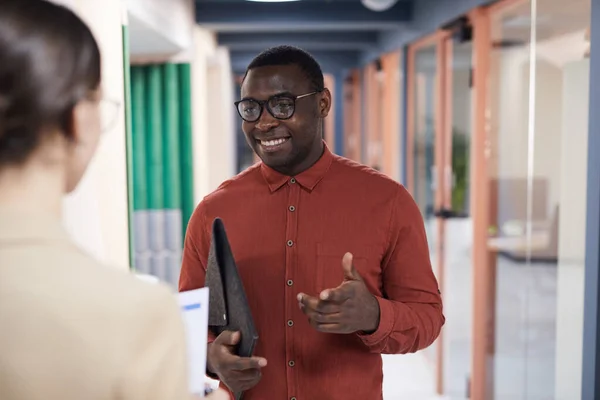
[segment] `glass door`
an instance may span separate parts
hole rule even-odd
[[[443,218],[436,217],[436,210],[442,208],[443,196],[443,135],[443,71],[441,67],[443,59],[443,50],[442,35],[437,34],[409,47],[408,73],[409,77],[408,97],[407,174],[407,185],[423,216],[427,235],[432,266],[443,292],[444,284],[443,280],[444,270],[443,265],[444,257],[440,257],[443,247],[444,222]],[[436,391],[441,394],[443,390],[443,340],[443,332],[436,342],[423,352],[435,371],[435,381]]]
[[[409,188],[423,215],[428,239],[431,261],[442,291],[447,322],[438,341],[424,352],[435,367],[435,379],[436,391],[453,399],[465,399],[470,396],[468,392],[471,366],[472,308],[472,223],[470,217],[470,172],[472,110],[472,71],[473,47],[468,33],[470,28],[466,19],[461,19],[458,25],[449,27],[409,49],[409,128],[407,141],[408,153],[407,167]]]
[[[487,9],[482,19],[487,20],[487,57],[488,67],[485,120],[482,126],[486,133],[486,142],[479,150],[487,156],[485,174],[474,186],[485,186],[489,192],[476,200],[486,208],[487,241],[480,244],[488,254],[478,267],[487,270],[493,298],[484,301],[492,307],[486,318],[490,327],[487,335],[488,363],[484,386],[485,399],[580,399],[581,373],[584,239],[585,235],[586,152],[589,70],[587,31],[590,25],[591,0],[505,0]]]
[[[469,35],[460,34],[471,30],[466,21],[452,28],[450,32],[456,33],[444,40],[444,97],[443,174],[442,201],[441,208],[436,210],[436,217],[445,221],[442,225],[444,249],[442,254],[445,280],[443,289],[444,293],[444,307],[447,321],[444,331],[444,355],[443,360],[444,394],[452,399],[467,399],[470,375],[472,324],[472,260],[471,256],[473,243],[472,222],[470,215],[470,150],[472,118],[472,61],[473,47]]]

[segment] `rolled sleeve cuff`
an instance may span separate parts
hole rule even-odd
[[[394,309],[392,304],[389,300],[376,296],[375,296],[378,302],[380,311],[379,325],[376,331],[371,334],[359,333],[358,335],[365,345],[369,347],[375,346],[384,340],[387,339],[393,330],[394,326]]]

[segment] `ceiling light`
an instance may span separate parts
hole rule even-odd
[[[248,0],[246,1],[259,2],[265,2],[274,3],[283,2],[287,2],[300,1],[298,0]]]
[[[393,7],[398,1],[399,0],[361,0],[362,4],[367,8],[372,11],[379,12],[385,11]]]

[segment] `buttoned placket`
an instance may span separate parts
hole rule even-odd
[[[286,263],[285,267],[286,283],[285,299],[286,309],[286,314],[284,323],[286,323],[286,358],[288,399],[297,399],[297,382],[296,365],[294,343],[294,323],[293,316],[298,304],[294,287],[295,272],[297,271],[297,250],[298,204],[301,192],[301,189],[295,178],[291,178],[288,183],[288,196],[286,208],[287,215],[286,222]]]

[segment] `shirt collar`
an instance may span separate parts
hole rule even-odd
[[[315,164],[305,171],[295,176],[291,177],[280,173],[269,167],[263,163],[261,163],[261,172],[270,189],[271,192],[274,192],[282,187],[286,183],[292,180],[311,192],[325,175],[329,169],[332,163],[334,157],[324,141],[324,150],[322,156]]]
[[[59,217],[51,215],[38,213],[15,213],[0,209],[0,245],[4,242],[41,241],[68,241],[69,237],[62,225]]]

